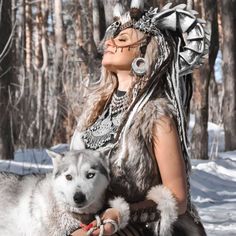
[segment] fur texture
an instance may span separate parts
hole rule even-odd
[[[79,151],[71,151],[62,155],[50,152],[53,162],[54,169],[53,172],[45,175],[39,175],[19,176],[12,174],[0,173],[0,235],[9,236],[15,235],[24,236],[60,236],[69,234],[79,227],[80,222],[91,222],[94,218],[94,214],[102,208],[105,198],[105,192],[109,182],[109,175],[107,163],[102,157],[100,153],[88,150],[83,150]]]
[[[162,185],[157,185],[159,186],[152,187],[150,191],[148,192],[147,197],[148,200],[151,200],[157,203],[157,210],[160,211],[161,216],[160,223],[160,225],[158,220],[158,222],[150,224],[150,225],[154,230],[155,235],[158,235],[158,232],[160,232],[160,236],[171,236],[172,234],[172,227],[173,223],[177,220],[178,215],[177,214],[177,204],[175,199],[169,189]],[[119,197],[109,201],[111,207],[119,209],[121,216],[120,228],[122,229],[123,228],[127,225],[130,218],[130,214],[129,205],[123,198]]]
[[[131,8],[136,8],[142,10],[143,10],[144,6],[144,1],[142,0],[132,0],[130,7]]]
[[[163,185],[157,185],[159,186],[152,187],[152,189],[148,192],[147,197],[147,199],[152,200],[157,203],[157,210],[159,210],[161,215],[160,224],[158,224],[159,223],[154,224],[154,231],[156,235],[158,235],[158,231],[160,232],[160,236],[171,236],[172,234],[172,226],[175,221],[176,221],[178,216],[177,211],[177,205],[176,201],[171,192],[168,188]],[[160,229],[159,230],[159,225],[160,225]]]
[[[130,212],[129,205],[125,200],[125,199],[121,197],[117,197],[114,199],[109,201],[109,205],[113,208],[115,208],[119,210],[121,218],[120,217],[119,228],[122,229],[129,224],[128,223],[128,222],[130,218]]]

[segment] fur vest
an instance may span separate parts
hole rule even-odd
[[[131,125],[125,138],[126,139],[125,146],[119,144],[114,148],[110,157],[110,164],[111,180],[110,187],[114,195],[123,197],[129,203],[142,201],[146,199],[150,199],[157,203],[157,207],[161,214],[161,223],[155,222],[148,225],[154,230],[154,235],[167,236],[204,236],[206,235],[203,227],[198,217],[193,217],[193,214],[190,214],[190,209],[183,215],[177,216],[176,202],[169,190],[162,185],[161,177],[153,150],[152,141],[152,132],[154,123],[159,121],[164,116],[174,117],[175,115],[174,110],[164,97],[148,101],[144,107],[136,115]],[[71,144],[71,149],[81,149],[85,147],[81,138],[82,133],[75,129]],[[116,161],[119,157],[120,153],[125,151],[125,156],[122,168],[117,168]]]

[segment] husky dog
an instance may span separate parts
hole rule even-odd
[[[69,151],[64,154],[60,154],[50,151],[48,153],[53,162],[53,173],[38,175],[20,176],[8,173],[0,173],[0,235],[9,236],[17,235],[22,236],[63,236],[68,235],[73,231],[80,226],[81,221],[91,220],[89,216],[93,215],[101,209],[104,203],[105,192],[109,182],[109,173],[107,163],[100,153],[89,150],[83,150],[79,151]]]

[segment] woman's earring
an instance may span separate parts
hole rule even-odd
[[[132,66],[132,70],[135,75],[139,77],[143,77],[147,72],[147,64],[144,58],[140,57],[136,58],[135,58],[132,63],[131,68]]]

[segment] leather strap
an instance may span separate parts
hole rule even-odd
[[[160,218],[160,212],[157,208],[157,204],[154,201],[150,200],[146,200],[139,202],[130,204],[130,222],[133,223],[149,223],[154,221],[158,221]]]

